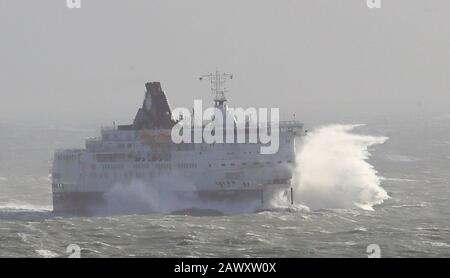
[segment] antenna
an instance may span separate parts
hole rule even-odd
[[[215,73],[216,74],[210,73],[211,74],[201,76],[199,79],[201,81],[205,78],[209,79],[211,86],[211,92],[215,95],[214,100],[216,106],[223,105],[223,103],[227,101],[225,94],[227,90],[225,86],[226,81],[233,78],[233,74],[224,73],[220,73],[217,69]]]

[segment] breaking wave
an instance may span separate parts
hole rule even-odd
[[[297,156],[297,167],[295,175],[295,201],[307,206],[311,209],[360,208],[367,210],[373,210],[373,206],[380,203],[389,198],[387,193],[380,185],[382,179],[372,165],[366,161],[370,156],[369,147],[375,145],[384,143],[388,137],[371,136],[352,133],[354,129],[361,125],[330,125],[318,128],[306,136]]]

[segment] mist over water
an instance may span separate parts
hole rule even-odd
[[[388,138],[357,134],[352,131],[360,125],[330,125],[315,129],[306,136],[297,156],[297,167],[295,175],[295,200],[311,209],[358,208],[372,210],[374,205],[381,203],[389,197],[387,193],[380,185],[381,179],[376,170],[367,160],[370,156],[370,147],[375,145],[384,143]]]
[[[185,179],[174,177],[165,177],[154,181],[150,184],[137,180],[128,185],[117,184],[109,191],[104,196],[107,202],[107,206],[93,212],[102,214],[105,213],[110,214],[127,212],[128,213],[160,213],[167,214],[183,212],[189,214],[193,213],[202,215],[202,211],[205,214],[238,214],[255,212],[259,204],[259,200],[253,200],[250,202],[247,200],[234,200],[236,201],[201,198],[195,193],[196,186],[192,183]]]
[[[175,193],[183,184],[182,180],[172,177],[171,178],[167,177],[166,179],[158,179],[149,184],[139,180],[133,180],[130,184],[124,185],[119,183],[114,185],[105,195],[104,197],[107,203],[106,208],[102,208],[99,212],[113,213],[126,211],[127,212],[169,213],[175,210],[183,208],[187,204],[192,203],[190,195],[185,195],[183,199],[179,198]],[[194,188],[186,181],[184,183],[184,189],[192,192]]]

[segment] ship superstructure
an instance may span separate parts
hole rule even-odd
[[[132,124],[102,128],[100,137],[87,139],[85,149],[68,149],[55,151],[52,174],[53,208],[55,212],[92,213],[97,209],[110,204],[105,196],[113,187],[122,186],[126,190],[127,185],[137,181],[158,190],[171,191],[175,194],[195,194],[198,198],[231,200],[248,198],[260,200],[262,206],[272,193],[279,190],[292,193],[290,186],[295,166],[295,142],[304,134],[303,125],[297,121],[280,121],[279,126],[279,150],[273,154],[260,154],[261,143],[198,143],[174,143],[171,139],[171,130],[180,121],[172,113],[168,100],[159,82],[146,83],[146,91],[144,101]],[[214,96],[214,107],[227,114],[227,109],[224,83],[233,76],[217,72],[200,78],[210,80]],[[244,128],[247,136],[252,131],[247,124]]]

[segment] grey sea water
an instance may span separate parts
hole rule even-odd
[[[314,205],[310,210],[276,211],[253,213],[245,212],[222,216],[193,216],[156,214],[88,217],[65,217],[52,215],[50,179],[48,175],[53,151],[58,148],[82,147],[84,138],[98,134],[97,127],[80,127],[30,126],[11,124],[0,124],[0,257],[67,257],[67,245],[74,244],[80,245],[82,257],[321,257],[367,257],[366,249],[369,244],[379,244],[382,257],[450,257],[450,117],[443,116],[430,119],[390,120],[377,120],[351,130],[350,134],[360,134],[389,137],[384,143],[367,144],[370,155],[367,161],[370,165],[365,165],[362,157],[354,168],[329,167],[331,162],[339,166],[339,160],[325,163],[326,167],[320,172],[327,176],[327,171],[334,171],[335,177],[345,176],[346,180],[333,182],[334,187],[325,187],[309,201]],[[381,186],[390,197],[370,210],[345,205],[351,201],[352,188],[359,188],[366,185],[353,184],[365,179],[365,173],[371,164],[381,179]],[[347,142],[333,140],[320,144],[333,144],[335,150]],[[345,200],[342,202],[333,202],[329,200]]]

